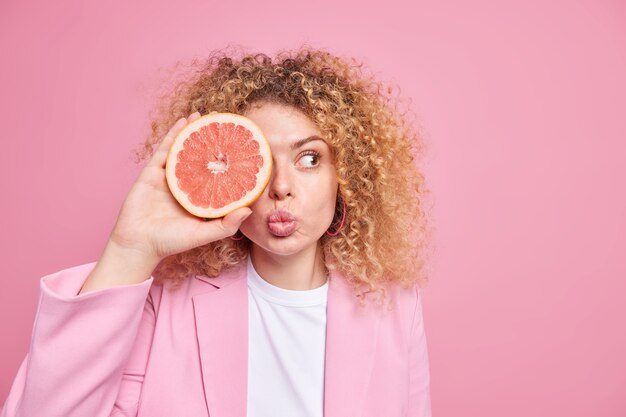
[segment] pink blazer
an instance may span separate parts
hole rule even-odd
[[[112,416],[179,417],[245,417],[247,404],[247,351],[248,347],[246,263],[215,278],[196,276],[175,292],[168,291],[168,287],[152,285],[153,277],[139,284],[114,287],[76,295],[96,263],[92,262],[63,270],[43,277],[40,282],[40,297],[29,351],[19,369],[0,417],[107,417]],[[350,288],[340,275],[331,272],[329,281],[324,393],[324,417],[422,417],[431,416],[428,355],[418,287],[407,291],[396,287],[387,292],[396,304],[392,311],[359,308]]]

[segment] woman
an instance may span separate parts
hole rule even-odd
[[[419,286],[426,281],[421,270],[425,240],[424,181],[413,160],[422,145],[375,80],[362,75],[359,66],[323,51],[302,48],[297,51],[280,53],[274,60],[262,54],[244,56],[238,60],[221,52],[214,53],[200,69],[182,80],[164,100],[150,136],[138,154],[140,160],[150,158],[126,198],[99,261],[66,269],[41,278],[41,296],[29,351],[20,368],[1,416],[240,416],[430,416],[429,369]],[[272,176],[261,196],[249,207],[236,210],[222,218],[205,221],[187,213],[170,194],[165,181],[165,159],[175,136],[186,124],[211,111],[243,114],[258,124],[270,144],[273,160]]]

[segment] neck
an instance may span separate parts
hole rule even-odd
[[[280,288],[292,290],[308,290],[320,287],[326,283],[327,279],[327,274],[322,251],[319,245],[313,247],[309,250],[288,256],[278,256],[264,251],[255,245],[252,245],[250,252],[251,260],[254,267],[259,276],[269,283]]]

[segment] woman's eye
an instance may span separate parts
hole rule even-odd
[[[312,152],[304,154],[301,158],[300,158],[303,162],[306,168],[311,168],[315,167],[320,164],[319,163],[320,155],[316,152]]]

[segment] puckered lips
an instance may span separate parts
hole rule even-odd
[[[295,217],[288,211],[284,209],[278,209],[271,212],[267,219],[267,223],[269,231],[273,234],[277,236],[287,236],[291,234],[295,231],[297,225],[297,221]]]

